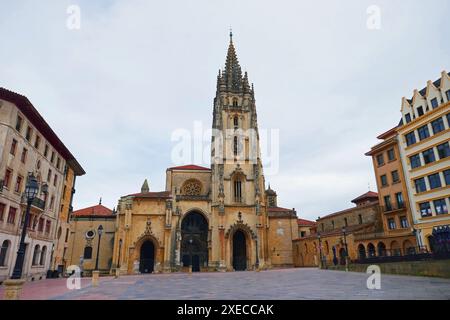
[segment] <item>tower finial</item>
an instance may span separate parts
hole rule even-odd
[[[230,35],[230,43],[232,43],[232,39],[233,35],[232,30],[232,28],[231,25],[229,31],[230,29],[229,37]]]
[[[99,205],[103,204],[102,203],[102,197],[100,197],[99,201]]]

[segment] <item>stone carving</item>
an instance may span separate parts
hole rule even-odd
[[[183,185],[181,191],[183,195],[189,195],[191,196],[196,195],[200,195],[201,193],[202,187],[201,182],[195,179],[188,179]]]

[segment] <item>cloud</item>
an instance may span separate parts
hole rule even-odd
[[[164,2],[137,0],[125,1],[39,1],[28,1],[3,3],[0,12],[0,36],[4,45],[0,51],[1,85],[28,96],[88,172],[78,180],[74,206],[80,208],[96,203],[101,195],[104,204],[113,207],[120,196],[138,191],[144,178],[149,178],[151,190],[164,190],[165,169],[171,165],[171,133],[178,128],[192,129],[195,120],[210,128],[217,70],[224,66],[228,37],[228,27],[232,24],[239,61],[255,85],[259,126],[280,129],[280,172],[265,178],[279,194],[281,206],[296,208],[302,217],[314,219],[318,216],[348,207],[351,199],[367,191],[367,184],[376,189],[371,162],[364,154],[376,141],[376,136],[398,123],[401,96],[410,96],[414,88],[422,88],[428,79],[437,79],[442,69],[448,69],[449,48],[446,13],[450,8],[448,1],[377,1],[381,11],[381,30],[371,31],[366,28],[366,9],[373,1],[283,1],[276,4],[268,1],[170,1]],[[78,4],[81,9],[81,30],[72,32],[66,28],[68,4]]]

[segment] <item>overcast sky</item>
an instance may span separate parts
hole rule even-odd
[[[259,127],[266,129],[280,129],[280,168],[277,174],[265,176],[278,193],[278,205],[296,209],[300,217],[311,219],[352,206],[350,200],[376,186],[371,159],[363,155],[377,142],[376,136],[399,123],[401,97],[411,97],[413,89],[425,87],[427,80],[437,80],[442,70],[450,71],[449,1],[376,0],[316,1],[207,0],[173,1],[128,0],[124,1],[55,0],[51,1],[0,1],[0,85],[27,96],[86,170],[87,174],[77,180],[74,209],[95,205],[102,196],[103,204],[113,208],[120,196],[139,191],[144,178],[149,178],[151,191],[164,190],[166,168],[171,166],[172,132],[180,128],[192,130],[195,121],[201,121],[207,129],[211,126],[217,71],[224,66],[230,25],[240,63],[255,86]],[[67,7],[74,4],[81,9],[81,29],[67,29]],[[376,4],[381,10],[381,29],[369,29],[367,8]]]

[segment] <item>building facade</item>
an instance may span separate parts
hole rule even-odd
[[[116,227],[116,216],[114,211],[100,204],[74,211],[71,216],[70,221],[70,233],[66,253],[64,256],[67,266],[79,266],[84,275],[90,275],[95,268],[98,260],[98,270],[104,273],[109,273],[111,268]],[[100,236],[98,229],[101,225],[102,232]]]
[[[279,208],[273,202],[268,206],[260,150],[256,108],[253,86],[249,84],[247,73],[242,74],[231,36],[224,70],[219,72],[213,110],[213,133],[211,141],[211,168],[189,165],[169,168],[166,172],[166,187],[164,191],[151,192],[146,180],[140,192],[121,197],[118,204],[117,223],[113,259],[113,268],[120,268],[122,273],[188,270],[198,271],[217,270],[246,270],[292,265],[292,234],[296,232],[296,215],[294,210]]]
[[[413,222],[409,202],[409,197],[399,150],[397,128],[395,127],[382,134],[377,138],[383,141],[374,146],[366,155],[371,156],[376,179],[383,226],[383,231],[375,234],[367,234],[363,236],[368,240],[373,239],[388,244],[388,248],[394,248],[392,252],[383,252],[381,254],[398,255],[404,255],[416,253],[424,248],[418,248],[413,228]],[[376,255],[382,252],[375,252]]]
[[[450,148],[449,144],[450,136],[450,78],[448,73],[443,71],[440,78],[434,82],[428,81],[427,86],[421,90],[415,90],[412,99],[403,98],[401,107],[402,123],[397,129],[399,137],[399,146],[408,192],[414,226],[417,231],[417,241],[420,246],[424,246],[433,251],[439,250],[440,239],[448,239],[450,235],[450,217],[448,209],[450,205]]]
[[[0,281],[10,277],[13,271],[19,244],[26,205],[23,194],[29,173],[33,173],[39,182],[40,190],[31,207],[29,224],[26,236],[26,248],[23,272],[23,278],[35,280],[44,278],[52,263],[59,219],[62,193],[68,167],[72,167],[76,175],[84,174],[83,170],[76,160],[26,97],[0,87],[0,227]]]

